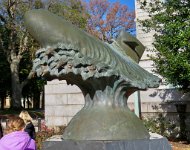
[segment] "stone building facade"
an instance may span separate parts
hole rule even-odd
[[[49,126],[60,126],[67,125],[74,115],[83,107],[84,103],[84,98],[82,94],[80,89],[76,86],[74,85],[72,86],[67,84],[65,80],[60,81],[58,80],[52,80],[54,81],[49,81],[45,87],[45,117],[46,125]]]

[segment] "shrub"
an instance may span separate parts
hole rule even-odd
[[[48,128],[45,124],[45,122],[42,122],[41,125],[41,131],[37,132],[36,135],[36,140],[37,150],[41,150],[42,149],[42,145],[44,141],[45,141],[52,136],[57,134],[58,135],[63,134],[63,132],[65,128],[65,126],[56,127],[60,129],[58,130],[54,130],[54,128]]]
[[[148,130],[150,132],[157,133],[168,138],[172,138],[173,139],[178,138],[180,132],[180,128],[173,122],[161,113],[158,113],[158,115],[150,117],[143,118],[143,122],[145,126]]]

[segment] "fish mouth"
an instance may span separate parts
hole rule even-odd
[[[36,10],[31,10],[25,13],[24,18],[24,22],[25,26],[28,31],[32,36],[35,40],[39,42],[41,46],[45,47],[55,45],[62,42],[62,43],[66,41],[65,40],[64,30],[63,26],[67,26],[68,22],[66,22],[64,23],[59,21],[63,19],[63,18],[60,17],[53,14],[46,10],[40,9]]]

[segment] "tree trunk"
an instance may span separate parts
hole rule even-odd
[[[16,83],[16,80],[13,76],[12,79],[12,102],[11,100],[12,104],[11,102],[11,107],[17,109],[21,109],[21,104],[22,92],[21,94],[22,90],[20,85],[17,81]]]
[[[11,71],[11,80],[12,86],[11,84],[12,92],[12,100],[11,107],[17,109],[21,109],[22,107],[21,103],[22,93],[23,87],[27,84],[29,79],[33,76],[34,73],[32,71],[25,80],[21,83],[20,84],[19,73],[19,67],[20,59],[18,58],[16,58],[20,56],[17,56],[12,58],[12,61],[10,65]]]
[[[35,105],[33,105],[35,109],[39,109],[40,107],[40,92],[36,92],[33,96],[33,104]]]
[[[21,105],[22,91],[22,87],[19,80],[19,65],[18,61],[14,60],[13,60],[11,64],[11,80],[12,86],[11,84],[12,88],[12,94],[11,107],[15,109],[21,109]]]
[[[180,132],[180,138],[184,140],[188,139],[187,138],[186,133],[186,126],[185,122],[186,116],[186,111],[187,105],[185,104],[176,104],[177,113],[179,114],[179,118]]]
[[[6,97],[6,91],[2,91],[0,92],[1,106],[2,111],[4,108],[5,101]]]
[[[3,110],[4,108],[4,101],[1,97],[1,108],[0,109]]]
[[[42,95],[42,100],[41,109],[44,109],[45,107],[45,93],[43,88]]]
[[[27,96],[27,109],[31,108],[30,107],[30,97]]]
[[[3,97],[1,103],[1,109],[4,110],[5,103],[6,97]]]
[[[23,101],[23,107],[26,108],[26,103],[25,105],[26,101],[26,98],[24,98]]]

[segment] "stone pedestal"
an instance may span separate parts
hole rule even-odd
[[[104,140],[97,141],[93,141],[85,140],[81,141],[67,140],[63,140],[61,139],[61,135],[56,135],[50,138],[43,143],[43,150],[171,150],[171,146],[166,138],[154,133],[150,133],[150,139],[134,140],[130,140],[102,141]]]

